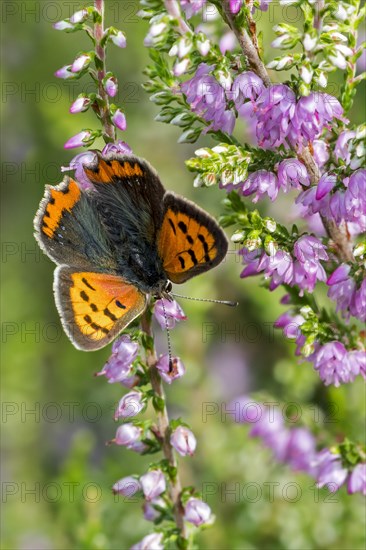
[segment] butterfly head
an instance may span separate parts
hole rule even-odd
[[[166,280],[162,282],[161,286],[158,291],[154,292],[153,291],[153,296],[158,299],[163,298],[169,300],[167,301],[172,301],[173,297],[171,293],[172,289],[172,284],[170,280]]]

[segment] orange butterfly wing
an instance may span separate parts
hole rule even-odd
[[[66,333],[78,349],[90,351],[102,348],[110,342],[139,315],[145,310],[147,297],[134,286],[126,282],[119,276],[101,273],[78,271],[66,266],[61,266],[56,269],[54,287],[56,302]]]
[[[193,203],[168,191],[164,198],[164,215],[158,238],[158,252],[163,261],[163,267],[169,279],[174,283],[182,283],[190,278],[206,271],[218,265],[226,255],[228,244],[225,234],[214,219]]]

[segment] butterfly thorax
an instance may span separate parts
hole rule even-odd
[[[160,296],[166,287],[168,279],[164,270],[162,262],[155,247],[149,243],[141,241],[138,243],[130,243],[128,248],[118,259],[118,273],[132,284],[133,284],[143,292],[149,294]]]

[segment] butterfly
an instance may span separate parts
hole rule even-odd
[[[34,221],[36,239],[43,250],[57,265],[54,274],[54,292],[56,304],[65,331],[76,348],[87,351],[96,350],[107,345],[136,318],[145,311],[151,296],[171,299],[172,282],[179,284],[218,265],[226,255],[228,243],[224,232],[210,215],[190,201],[164,188],[156,172],[147,161],[132,155],[103,155],[96,151],[95,160],[83,165],[85,175],[92,184],[89,189],[67,176],[58,186],[47,186]]]

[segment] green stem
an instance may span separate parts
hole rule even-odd
[[[149,370],[149,375],[152,388],[154,392],[164,403],[162,410],[157,410],[157,415],[158,437],[162,443],[162,449],[164,456],[172,470],[177,473],[169,478],[170,495],[173,504],[174,518],[182,538],[186,539],[186,532],[184,520],[184,509],[181,500],[181,495],[182,489],[174,450],[170,442],[170,438],[171,432],[169,424],[169,419],[161,377],[156,367],[157,361],[157,354],[154,346],[146,349],[146,359]],[[153,337],[151,322],[151,316],[147,310],[141,317],[141,329],[151,340]]]

